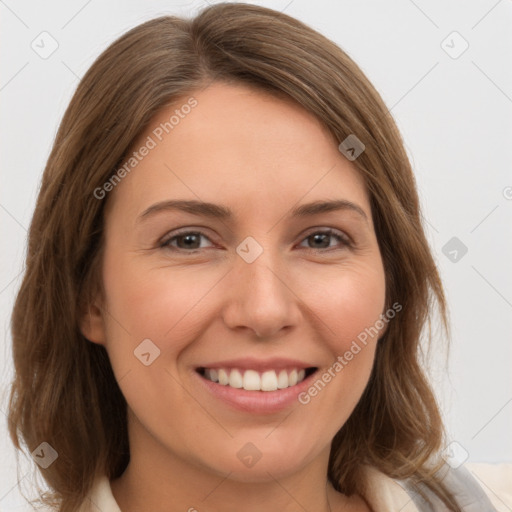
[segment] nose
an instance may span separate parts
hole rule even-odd
[[[252,331],[257,337],[266,339],[279,336],[280,331],[290,330],[297,325],[301,317],[300,301],[295,291],[290,272],[285,270],[278,260],[279,256],[272,255],[269,250],[265,250],[253,263],[249,263],[237,255],[227,288],[223,317],[225,324],[231,329]]]

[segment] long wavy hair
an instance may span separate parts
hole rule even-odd
[[[364,178],[370,197],[373,220],[386,274],[386,309],[396,302],[403,306],[379,341],[369,382],[354,411],[333,439],[327,475],[335,489],[346,494],[361,493],[365,465],[369,465],[398,480],[407,479],[419,488],[425,485],[453,512],[461,510],[437,473],[443,464],[439,454],[445,442],[445,432],[438,405],[426,373],[423,333],[428,324],[427,344],[431,343],[434,311],[439,311],[444,332],[449,332],[447,307],[441,281],[425,235],[414,175],[398,129],[380,95],[353,60],[340,47],[300,21],[271,9],[240,3],[221,3],[204,9],[191,19],[163,15],[134,27],[111,44],[94,62],[79,84],[64,115],[46,165],[29,232],[25,272],[12,313],[13,360],[15,371],[9,398],[9,434],[17,449],[31,452],[45,441],[58,452],[58,459],[46,469],[36,466],[49,487],[34,503],[42,503],[62,512],[73,512],[82,503],[100,474],[114,480],[122,474],[129,461],[126,402],[115,379],[105,347],[87,341],[78,328],[82,309],[102,287],[100,270],[102,261],[104,209],[109,197],[99,201],[93,193],[118,171],[135,140],[148,128],[149,121],[163,108],[216,80],[246,85],[293,99],[322,122],[340,143],[352,133],[365,144],[365,151],[352,163]]]

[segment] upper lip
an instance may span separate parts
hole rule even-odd
[[[304,369],[316,367],[315,365],[298,360],[286,358],[259,359],[255,358],[241,358],[235,359],[214,362],[201,364],[197,368],[219,369],[220,368],[235,368],[243,370],[254,370],[262,372],[269,370],[296,369]]]

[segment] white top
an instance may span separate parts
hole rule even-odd
[[[465,512],[512,512],[512,463],[501,464],[467,463],[454,471],[450,469],[450,474],[444,480],[449,487],[456,492],[461,506]],[[364,497],[374,512],[415,512],[432,511],[432,508],[423,506],[414,493],[408,494],[403,485],[372,467],[367,466],[366,490]],[[91,492],[80,509],[80,512],[122,512],[113,496],[108,478],[104,476],[97,480]],[[435,512],[440,512],[445,509],[436,507]]]

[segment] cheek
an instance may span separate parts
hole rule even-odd
[[[369,339],[378,339],[380,333],[376,335],[374,329],[384,310],[385,304],[385,275],[380,258],[376,259],[365,264],[359,264],[342,269],[334,269],[321,280],[316,279],[315,291],[308,291],[308,304],[322,321],[318,325],[322,330],[332,349],[337,355],[349,349],[353,341],[367,333]],[[383,327],[379,322],[378,327]],[[373,336],[368,334],[369,330]]]
[[[380,259],[370,264],[334,272],[330,279],[310,295],[311,300],[309,304],[314,310],[315,315],[320,319],[314,329],[328,348],[331,356],[330,365],[321,369],[316,379],[301,397],[299,401],[307,407],[312,407],[317,418],[331,418],[329,425],[332,436],[346,422],[360,398],[368,382],[373,365],[377,344],[384,327],[382,320],[385,304],[385,276]]]
[[[113,252],[105,255],[103,276],[107,299],[107,341],[106,346],[113,369],[123,394],[139,418],[152,418],[155,404],[160,404],[165,396],[178,410],[186,410],[190,405],[190,399],[176,382],[176,370],[181,352],[200,333],[201,301],[218,278],[206,275],[196,280],[197,274],[192,270],[149,267],[142,261],[127,255],[117,255]],[[150,353],[145,360],[143,355]]]
[[[107,338],[113,351],[116,345],[129,346],[132,351],[145,339],[151,339],[162,351],[162,355],[178,353],[193,337],[198,335],[205,316],[205,309],[208,305],[208,293],[218,281],[220,276],[210,270],[201,271],[197,268],[176,267],[172,268],[149,266],[136,258],[111,255],[105,257],[104,268],[104,280],[107,298],[108,320],[108,333]]]

